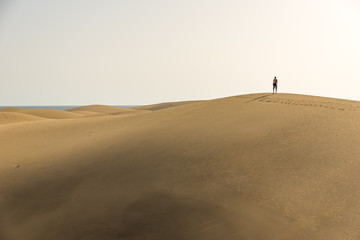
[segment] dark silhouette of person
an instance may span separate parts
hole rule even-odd
[[[277,93],[277,89],[278,81],[275,75],[273,82],[273,94],[276,93]]]

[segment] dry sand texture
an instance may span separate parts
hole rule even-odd
[[[233,240],[252,239],[256,240],[309,239],[360,239],[360,102],[287,94],[272,95],[264,93],[197,102],[149,111],[126,115],[111,115],[104,106],[103,116],[74,117],[65,119],[50,119],[0,124],[0,239],[5,240],[68,240],[91,239],[154,240]],[[94,112],[94,108],[74,109],[76,115],[81,111]]]
[[[163,109],[171,107],[179,106],[194,103],[201,102],[200,100],[198,101],[188,101],[174,102],[170,102],[155,104],[142,106],[134,107],[131,109],[142,110],[147,110],[154,111]]]
[[[6,108],[0,109],[0,112],[19,113],[28,114],[26,115],[34,116],[51,119],[63,119],[81,117],[82,115],[65,111],[58,110],[52,109],[31,109],[19,108],[10,107]]]

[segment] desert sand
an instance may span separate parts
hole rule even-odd
[[[155,104],[142,106],[134,107],[131,109],[141,110],[145,110],[154,111],[163,109],[171,107],[179,106],[194,103],[201,102],[200,100],[198,101],[186,101],[174,102],[170,102]]]
[[[81,117],[82,115],[80,114],[64,111],[52,109],[28,109],[22,108],[9,107],[1,109],[0,108],[0,113],[8,113],[6,112],[13,113],[21,113],[26,114],[31,116],[35,116],[44,118],[53,119],[63,119]]]
[[[32,111],[9,109],[0,111],[0,239],[5,240],[80,240],[114,240],[243,240],[322,239],[326,240],[345,239],[360,239],[360,102],[302,95],[261,93],[204,101],[197,101],[178,104],[170,103],[131,109],[118,109],[107,106],[91,106],[65,111],[40,110]]]

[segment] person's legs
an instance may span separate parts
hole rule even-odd
[[[274,93],[277,93],[277,85],[275,86],[275,90],[276,92]]]

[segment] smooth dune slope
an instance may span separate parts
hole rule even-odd
[[[85,106],[74,108],[68,110],[66,111],[82,114],[82,112],[84,116],[95,116],[95,114],[88,114],[91,113],[97,113],[98,116],[103,115],[126,115],[124,116],[137,114],[149,112],[146,110],[138,110],[130,108],[123,108],[111,106],[101,105],[87,105],[89,106]]]
[[[86,106],[78,107],[70,109],[66,110],[71,112],[74,111],[78,112],[81,111],[95,112],[100,113],[113,114],[127,112],[132,112],[135,110],[131,109],[123,108],[111,106],[101,105],[90,105]]]
[[[0,108],[0,112],[20,112],[26,110],[25,108],[11,107],[6,107],[4,108]]]
[[[200,102],[127,117],[109,116],[51,121],[38,121],[0,126],[0,149],[2,153],[0,164],[0,240],[27,239],[64,239],[181,240],[196,239],[200,240],[283,239],[360,239],[360,123],[360,102],[287,94],[252,94]]]
[[[188,101],[170,102],[155,104],[141,106],[131,108],[133,109],[140,110],[145,110],[154,111],[163,109],[173,107],[184,105],[201,102],[200,100],[198,101]]]
[[[106,113],[96,112],[81,110],[79,111],[71,111],[72,113],[76,113],[82,115],[84,117],[90,117],[101,116],[105,116],[110,115]]]
[[[112,106],[102,105],[87,105],[89,106],[85,106],[68,109],[67,111],[88,111],[92,112],[109,113],[118,112],[122,111],[126,111],[126,109],[121,108]]]
[[[46,118],[43,118],[26,114],[22,113],[12,112],[0,112],[0,124],[18,123],[21,122],[32,121],[43,120]]]
[[[73,113],[65,111],[53,109],[30,109],[22,108],[8,107],[6,108],[0,109],[0,112],[13,112],[22,113],[39,117],[51,119],[62,119],[75,118],[82,117],[82,115],[81,114]]]

